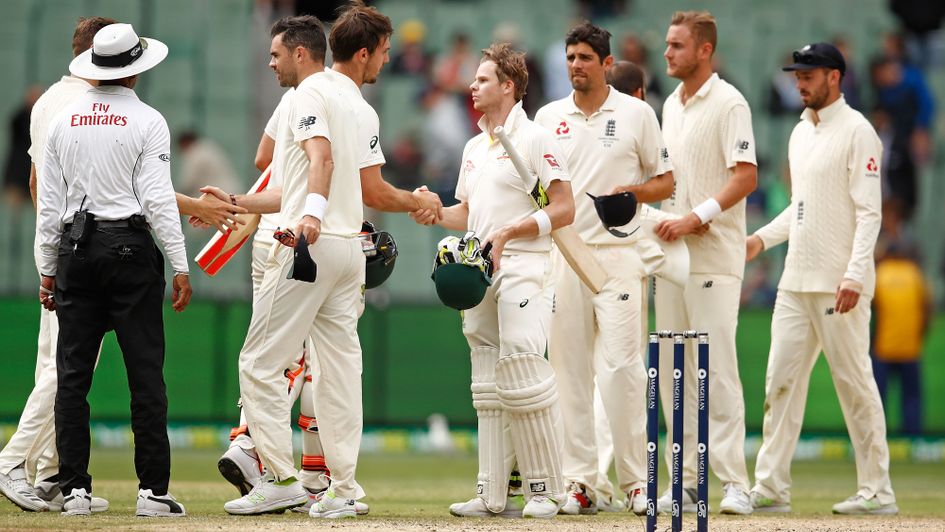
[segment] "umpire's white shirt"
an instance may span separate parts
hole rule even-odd
[[[737,163],[744,162],[756,165],[755,146],[749,106],[744,98],[736,88],[714,74],[683,104],[681,98],[683,87],[681,83],[666,100],[663,107],[663,137],[672,156],[676,186],[672,197],[661,203],[661,210],[682,215],[688,214],[696,206],[718,193],[728,181]],[[744,271],[746,222],[745,217],[745,199],[713,218],[710,230],[705,235],[684,237],[689,250],[691,273],[705,273],[733,275],[741,279]]]
[[[523,220],[538,210],[530,195],[536,182],[536,176],[528,176],[527,186],[515,169],[507,153],[498,139],[493,139],[483,117],[478,123],[483,132],[468,141],[465,147],[455,197],[469,205],[468,229],[475,232],[482,239],[505,225]],[[537,173],[537,181],[546,191],[553,180],[570,181],[563,154],[550,132],[529,120],[519,101],[511,110],[503,127],[513,144],[532,172]],[[549,234],[532,238],[511,239],[504,249],[508,252],[551,252],[551,238]]]
[[[791,204],[777,217],[756,233],[768,249],[789,239],[789,245],[779,289],[792,291],[834,293],[842,279],[846,278],[862,283],[864,295],[872,296],[875,282],[874,248],[881,225],[881,198],[880,165],[882,158],[882,144],[871,124],[857,111],[851,108],[842,96],[838,100],[817,112],[819,123],[814,124],[814,110],[805,109],[789,140],[789,159],[791,179]]]
[[[187,273],[188,267],[179,214],[170,174],[170,138],[166,121],[160,113],[139,100],[133,90],[116,85],[93,88],[65,108],[50,123],[43,164],[38,181],[38,236],[40,240],[40,273],[47,275],[56,275],[59,243],[64,224],[71,222],[75,211],[86,207],[98,220],[118,220],[141,214],[145,216],[165,250],[175,272]]]
[[[565,98],[547,104],[536,113],[535,122],[552,132],[565,155],[572,185],[576,208],[573,225],[585,242],[600,245],[625,245],[630,241],[613,236],[604,228],[587,193],[597,196],[610,194],[616,186],[642,184],[651,178],[673,170],[655,113],[648,104],[609,87],[609,95],[597,112],[587,117],[574,102],[574,93]]]

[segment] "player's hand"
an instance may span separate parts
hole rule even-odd
[[[438,206],[429,205],[425,205],[421,202],[422,207],[408,214],[417,223],[421,225],[433,225],[442,219],[442,204],[439,199],[439,197],[432,193],[429,193],[436,197],[438,203],[440,202]],[[415,197],[425,192],[429,192],[427,186],[423,185],[412,191]]]
[[[294,232],[297,238],[301,236],[305,236],[306,243],[310,246],[316,242],[320,235],[321,220],[312,216],[306,215],[301,218]]]
[[[438,194],[432,192],[424,185],[414,190],[412,194],[417,201],[419,208],[413,212],[423,211],[433,214],[433,224],[437,223],[443,218],[443,207],[442,202]]]
[[[203,193],[195,203],[195,217],[204,224],[216,227],[220,232],[224,232],[228,229],[234,230],[245,222],[239,219],[236,215],[247,213],[246,209],[232,204],[229,199],[229,195],[218,188],[208,186],[200,189]],[[192,226],[199,227],[194,222],[192,217],[190,222]],[[221,194],[226,199],[220,199]]]
[[[841,282],[837,290],[836,295],[835,311],[841,314],[845,313],[855,308],[859,300],[863,288],[861,283],[853,280],[844,278]]]
[[[499,271],[500,267],[500,260],[505,246],[510,238],[510,229],[506,226],[494,231],[485,238],[481,243],[482,248],[484,249],[491,243],[491,249],[489,253],[493,268],[493,274]]]
[[[56,305],[54,296],[55,290],[55,276],[48,276],[42,275],[39,290],[39,300],[42,306],[48,311],[56,311]]]
[[[183,273],[179,273],[174,275],[172,282],[172,307],[177,312],[182,312],[188,305],[190,301],[192,293],[192,289],[189,280],[188,274]]]
[[[752,234],[746,240],[746,263],[757,257],[764,249],[764,243],[759,236]]]
[[[666,220],[659,223],[654,227],[654,231],[662,240],[669,241],[673,241],[686,235],[693,234],[704,234],[708,229],[708,224],[703,224],[699,218],[694,213],[690,213],[680,218],[673,220]]]

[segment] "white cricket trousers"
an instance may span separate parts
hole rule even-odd
[[[779,501],[790,502],[790,467],[802,426],[811,371],[822,349],[827,360],[855,454],[857,477],[857,494],[869,499],[876,497],[880,504],[896,502],[889,476],[889,459],[884,412],[872,370],[869,348],[870,297],[862,296],[854,309],[844,314],[834,313],[835,295],[828,293],[806,293],[778,290],[771,327],[771,344],[766,376],[763,439],[755,467],[755,491]]]
[[[558,387],[565,432],[563,464],[565,478],[570,482],[579,482],[592,492],[609,479],[600,477],[595,425],[594,400],[595,377],[612,436],[618,486],[624,494],[646,484],[645,443],[645,400],[646,370],[641,356],[642,334],[641,318],[643,266],[638,254],[631,246],[599,246],[591,248],[591,252],[607,271],[609,279],[600,293],[595,295],[582,282],[558,251],[553,254],[555,302],[550,335],[549,359],[558,377]],[[607,491],[594,495],[608,497]]]
[[[40,308],[40,325],[37,346],[37,357],[34,378],[34,387],[25,405],[16,430],[0,453],[0,473],[6,474],[24,462],[27,475],[34,482],[48,478],[58,473],[58,455],[55,445],[54,406],[57,388],[56,352],[59,328],[56,314]]]
[[[691,274],[684,289],[662,279],[656,278],[655,299],[656,328],[660,330],[708,332],[709,338],[709,465],[723,485],[732,484],[747,492],[750,486],[745,461],[745,421],[744,398],[738,370],[736,346],[736,333],[742,281],[736,276],[720,274]],[[683,485],[688,488],[697,486],[697,365],[695,340],[686,341],[685,364]],[[664,456],[668,473],[664,478],[671,482],[672,408],[673,338],[661,340],[660,377],[661,406],[667,428],[666,450]]]
[[[323,235],[309,249],[318,269],[316,282],[308,283],[286,279],[292,268],[293,249],[275,245],[267,261],[265,274],[254,304],[252,317],[239,362],[240,389],[248,426],[261,461],[279,481],[298,476],[293,461],[289,403],[286,398],[284,370],[290,366],[305,338],[311,337],[317,354],[312,360],[321,381],[315,388],[314,400],[318,405],[319,430],[335,493],[341,498],[356,498],[355,471],[363,424],[361,382],[362,360],[357,330],[358,312],[365,272],[365,263],[359,239]],[[311,400],[311,395],[304,394],[302,400]]]

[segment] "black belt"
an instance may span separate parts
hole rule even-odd
[[[130,219],[112,220],[101,220],[95,219],[95,228],[138,228],[140,227],[134,224]],[[64,231],[69,232],[73,224],[71,222],[64,225]]]

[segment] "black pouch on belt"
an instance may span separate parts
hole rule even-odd
[[[74,215],[70,231],[69,238],[70,243],[77,247],[88,242],[94,229],[95,219],[86,209],[76,211]]]

